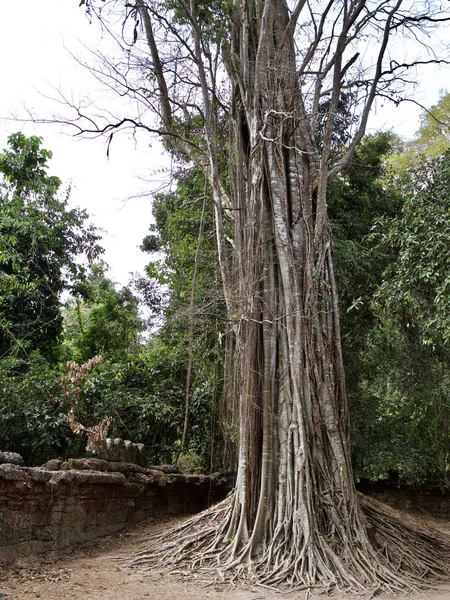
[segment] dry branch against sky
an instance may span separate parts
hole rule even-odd
[[[84,68],[77,64],[68,50],[81,57],[87,56],[85,47],[97,48],[102,35],[96,24],[89,24],[83,9],[77,1],[67,0],[21,0],[19,17],[16,4],[3,2],[0,8],[0,49],[3,90],[0,96],[0,150],[4,148],[9,134],[20,129],[27,135],[37,134],[44,138],[44,147],[53,150],[52,171],[65,181],[73,183],[72,203],[88,209],[94,222],[105,230],[106,259],[112,268],[112,277],[124,285],[128,282],[128,273],[142,270],[148,259],[137,247],[146,233],[151,219],[150,196],[124,201],[129,197],[158,187],[168,174],[157,172],[167,167],[167,160],[162,159],[160,146],[156,143],[149,148],[147,140],[139,140],[137,147],[134,140],[123,136],[113,143],[109,159],[107,158],[105,140],[75,140],[55,126],[16,122],[10,119],[12,115],[25,116],[27,110],[32,110],[35,116],[45,118],[59,108],[53,99],[59,90],[76,101],[88,98],[108,100],[106,94]],[[418,126],[419,108],[411,103],[403,103],[399,108],[379,105],[368,130],[393,128],[402,135],[411,137]],[[441,89],[450,88],[450,71],[431,67],[424,76],[414,98],[428,106],[436,102]]]

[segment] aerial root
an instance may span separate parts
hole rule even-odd
[[[171,529],[155,534],[149,538],[149,549],[124,559],[126,566],[162,570],[180,574],[202,571],[218,583],[250,583],[277,590],[283,589],[290,592],[319,588],[325,591],[335,588],[346,589],[360,594],[369,591],[374,595],[381,590],[392,593],[426,587],[437,581],[449,581],[450,537],[426,530],[422,525],[405,523],[404,515],[373,499],[359,495],[359,499],[369,535],[358,536],[353,544],[342,551],[337,544],[323,538],[317,530],[311,538],[314,542],[299,548],[287,538],[269,540],[249,564],[246,550],[230,553],[231,541],[225,539],[232,512],[233,498],[229,498]]]

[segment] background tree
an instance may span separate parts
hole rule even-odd
[[[110,435],[145,442],[149,462],[154,464],[171,463],[175,459],[181,436],[183,403],[183,391],[178,380],[179,366],[172,358],[176,353],[170,345],[166,347],[158,334],[148,341],[144,334],[147,327],[138,304],[138,297],[129,286],[119,287],[108,278],[105,265],[96,263],[87,276],[82,298],[71,298],[64,309],[64,331],[62,349],[63,360],[81,363],[101,354],[103,361],[92,370],[88,381],[84,382],[77,398],[77,416],[79,421],[85,423],[97,423],[107,414],[114,418]],[[145,292],[145,306],[159,310],[159,293],[150,284],[139,279],[139,290]],[[197,449],[198,454],[202,454],[203,437]]]
[[[448,352],[449,324],[447,311],[450,291],[448,275],[449,263],[448,241],[450,232],[448,197],[450,178],[450,157],[447,151],[438,158],[432,160],[424,157],[421,165],[411,170],[409,177],[399,189],[403,199],[401,212],[392,217],[386,216],[379,220],[372,234],[372,241],[376,242],[375,252],[386,254],[390,253],[396,258],[384,269],[383,278],[374,296],[374,309],[382,318],[385,330],[393,333],[392,340],[398,359],[403,356],[403,368],[400,361],[386,382],[398,381],[395,390],[402,393],[403,404],[409,407],[410,421],[416,424],[420,432],[422,443],[417,452],[432,473],[445,473],[449,449],[449,391],[447,387],[449,356]],[[410,360],[405,359],[405,350],[401,351],[402,342],[409,347]],[[407,397],[413,400],[409,403],[404,403]],[[405,388],[409,388],[409,393],[405,393]]]
[[[204,194],[204,182],[198,174],[185,175],[186,184],[180,183],[178,192],[160,200],[156,207],[158,243],[166,251],[165,264],[148,268],[158,276],[150,280],[136,276],[130,286],[117,287],[108,277],[105,264],[93,263],[89,271],[79,252],[88,251],[88,264],[100,253],[98,232],[85,226],[86,212],[67,208],[67,196],[59,200],[60,180],[45,173],[52,153],[42,149],[42,140],[18,135],[11,137],[10,149],[1,156],[4,174],[1,203],[1,288],[0,321],[3,326],[4,353],[0,361],[0,445],[2,449],[20,452],[28,464],[41,464],[50,458],[84,455],[84,443],[69,432],[62,381],[67,361],[85,363],[100,353],[104,360],[93,369],[90,379],[84,382],[77,398],[77,415],[82,423],[97,423],[107,415],[113,415],[114,421],[111,434],[145,442],[151,463],[174,462],[180,450],[187,365],[187,341],[186,324],[193,312],[189,310],[193,261],[199,217],[198,197]],[[217,352],[218,334],[215,296],[219,287],[213,248],[211,215],[209,210],[201,259],[202,273],[197,276],[196,309],[209,325],[207,329],[195,329],[193,373],[190,389],[190,440],[186,447],[191,465],[212,467],[219,463],[219,431],[211,441],[211,428],[215,426],[221,385],[220,358]],[[142,335],[149,326],[139,306],[139,299],[150,317],[160,317],[162,292],[156,281],[170,283],[172,307],[167,308],[166,324],[158,337],[150,341]],[[64,304],[60,293],[64,291],[72,294]],[[187,211],[182,218],[180,209],[185,203]]]
[[[420,124],[414,136],[411,140],[396,139],[396,151],[391,154],[389,161],[391,168],[391,176],[397,180],[401,180],[404,176],[408,181],[408,171],[414,168],[419,168],[425,158],[434,159],[439,158],[448,149],[450,142],[450,95],[443,92],[436,105],[424,110],[420,119]]]
[[[0,447],[6,451],[20,452],[27,465],[40,465],[52,458],[67,456],[75,456],[81,451],[67,425],[67,412],[62,405],[61,371],[50,364],[48,360],[37,352],[32,352],[26,360],[13,357],[3,357],[0,361]]]
[[[448,397],[446,367],[446,347],[442,330],[434,336],[436,342],[433,346],[417,325],[417,315],[423,318],[432,310],[437,290],[428,283],[422,287],[429,293],[414,310],[397,296],[401,288],[414,304],[413,296],[419,293],[411,273],[405,274],[404,251],[409,244],[415,253],[409,267],[422,274],[430,269],[429,255],[433,255],[433,264],[444,264],[446,259],[446,243],[434,244],[414,233],[419,222],[426,222],[429,236],[438,238],[447,219],[442,203],[442,189],[424,183],[431,160],[424,155],[416,155],[415,167],[393,170],[392,166],[403,159],[397,138],[390,133],[366,137],[349,165],[330,186],[328,200],[334,237],[343,339],[343,351],[352,420],[352,458],[356,477],[385,478],[395,473],[404,480],[415,483],[431,477],[446,482],[447,414]],[[416,186],[427,193],[427,199],[419,200],[410,190]],[[415,220],[426,207],[426,218]],[[416,176],[418,169],[423,175],[419,183]]]
[[[53,154],[42,147],[42,139],[34,136],[27,138],[21,133],[10,135],[8,148],[0,155],[0,421],[0,447],[21,453],[29,464],[39,464],[58,455],[76,454],[79,450],[67,426],[65,411],[61,404],[61,393],[59,361],[63,318],[62,313],[62,293],[78,290],[84,281],[86,265],[98,257],[102,250],[99,245],[100,236],[95,228],[87,224],[88,215],[84,210],[68,208],[69,191],[61,194],[61,180],[47,174],[48,163]]]
[[[0,296],[0,356],[4,357],[12,353],[18,356],[26,356],[30,351],[38,349],[44,355],[56,359],[62,326],[61,305],[61,294],[65,291],[74,291],[83,282],[85,267],[80,259],[83,255],[89,263],[102,252],[98,243],[100,236],[93,226],[86,223],[88,216],[86,212],[79,209],[68,209],[68,192],[61,197],[60,190],[61,182],[57,177],[47,175],[48,162],[52,153],[42,148],[42,139],[37,137],[26,138],[23,134],[17,133],[9,137],[9,147],[0,157]]]
[[[66,305],[64,314],[65,322],[64,342],[67,356],[72,360],[84,362],[97,355],[110,358],[120,359],[121,357],[138,353],[142,342],[140,336],[146,327],[139,311],[139,300],[129,287],[122,287],[118,290],[106,274],[106,265],[99,263],[93,265],[85,280],[82,291],[84,299],[79,296],[75,299],[71,299]]]
[[[206,466],[220,466],[224,471],[234,467],[230,457],[234,455],[228,443],[225,449],[222,445],[232,435],[233,423],[226,420],[219,402],[222,396],[223,372],[223,352],[227,342],[222,337],[226,315],[218,266],[210,192],[203,173],[198,169],[181,169],[176,178],[177,186],[174,192],[159,195],[154,199],[153,210],[155,221],[151,228],[152,233],[144,239],[142,248],[155,256],[147,268],[147,275],[154,278],[166,289],[167,299],[164,314],[164,324],[149,344],[154,360],[170,360],[172,364],[172,382],[180,386],[184,383],[184,396],[185,414],[182,432],[176,446],[183,454],[209,457]]]

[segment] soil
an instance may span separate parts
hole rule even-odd
[[[181,520],[172,519],[142,523],[134,528],[109,537],[102,538],[95,543],[64,553],[47,553],[46,555],[21,559],[11,568],[0,573],[0,597],[12,600],[32,600],[36,599],[55,600],[71,599],[76,600],[245,600],[312,600],[326,597],[335,600],[368,600],[373,597],[377,600],[392,600],[392,596],[382,594],[374,596],[369,593],[357,596],[335,591],[330,597],[320,590],[285,593],[259,586],[231,586],[208,580],[204,574],[194,573],[185,574],[178,572],[146,571],[124,568],[118,558],[125,557],[148,547],[148,538],[150,534],[172,526]],[[450,582],[446,585],[439,585],[421,592],[396,596],[396,600],[450,600]],[[418,517],[421,523],[450,535],[450,522],[438,520],[424,514],[404,514],[407,521]]]

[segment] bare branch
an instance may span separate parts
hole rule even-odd
[[[162,109],[163,122],[167,130],[171,128],[172,122],[172,114],[167,84],[165,80],[163,67],[160,58],[156,42],[154,37],[152,25],[148,9],[143,0],[136,0],[136,5],[143,21],[147,41],[151,54],[154,65],[154,72],[157,79],[160,93],[160,101]]]

